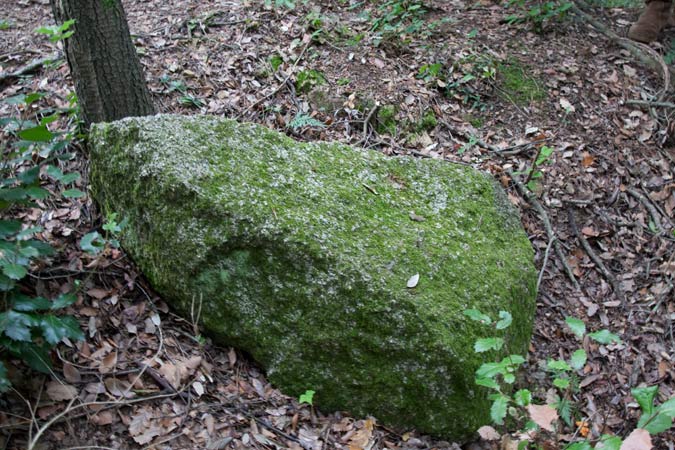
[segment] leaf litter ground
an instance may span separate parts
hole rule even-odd
[[[379,17],[376,3],[315,1],[294,10],[266,8],[263,1],[124,1],[130,25],[159,112],[210,113],[258,122],[283,131],[300,140],[339,140],[384,152],[446,159],[488,170],[503,183],[513,203],[519,207],[542,274],[535,331],[524,384],[543,387],[535,396],[546,399],[547,376],[540,361],[569,355],[581,345],[590,355],[581,380],[583,390],[574,398],[592,433],[631,434],[639,411],[629,389],[642,385],[658,385],[660,401],[675,395],[673,277],[675,273],[673,226],[675,203],[672,90],[666,89],[669,80],[638,65],[631,55],[584,22],[573,17],[534,34],[528,24],[510,25],[505,20],[515,10],[491,2],[427,1],[427,13],[402,25],[422,23],[422,28],[375,33],[364,9]],[[33,439],[37,448],[302,448],[306,449],[459,448],[455,443],[440,442],[407,430],[388,430],[373,419],[321,413],[273,389],[257,366],[236,350],[213,347],[188,318],[175,317],[121,251],[108,251],[103,257],[91,258],[77,247],[80,236],[100,226],[102,220],[89,198],[62,201],[23,212],[21,218],[44,226],[42,237],[63,249],[61,258],[36,269],[34,290],[45,297],[70,290],[81,279],[78,303],[72,308],[87,336],[86,342],[59,347],[53,377],[25,376],[15,369],[16,391],[0,399],[0,437],[4,448],[26,448]],[[47,0],[7,2],[3,15],[9,26],[0,31],[0,87],[3,97],[40,90],[49,93],[44,102],[63,107],[72,85],[66,65],[49,70],[39,66],[16,77],[10,75],[35,60],[60,51],[31,30],[52,22]],[[542,143],[556,150],[540,168],[535,190],[539,210],[514,187],[508,173],[519,172],[523,182]],[[590,341],[578,342],[563,323],[566,315],[583,319],[590,330],[608,328],[622,336],[622,345],[598,345]],[[639,11],[627,1],[623,8],[594,8],[594,15],[622,34]],[[651,49],[668,60],[675,35],[669,30]],[[655,440],[655,448],[673,448],[674,433]],[[82,150],[69,169],[86,172],[86,158]],[[550,244],[551,231],[560,240],[563,262]],[[497,441],[476,441],[471,448],[501,448]],[[660,100],[665,106],[646,107],[636,101]],[[550,230],[543,224],[542,211],[551,222]],[[422,120],[431,111],[436,120]],[[3,104],[2,115],[12,114]]]

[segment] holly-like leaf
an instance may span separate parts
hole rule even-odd
[[[33,369],[43,373],[50,373],[52,366],[48,348],[34,344],[33,342],[19,342],[15,349],[12,352],[21,359]]]
[[[0,363],[0,393],[3,393],[7,391],[11,386],[11,384],[8,378],[8,374],[6,368],[2,362],[1,360]]]
[[[612,333],[607,330],[599,330],[601,331],[594,332],[589,334],[589,337],[593,339],[597,342],[601,344],[609,344],[613,343],[620,344],[621,340],[617,335]]]
[[[555,378],[553,382],[553,385],[560,389],[565,389],[569,388],[570,384],[570,383],[569,379],[561,378]]]
[[[587,360],[587,356],[586,352],[582,349],[577,349],[573,354],[570,361],[570,364],[574,369],[579,370],[585,366]]]
[[[517,405],[522,406],[526,406],[530,404],[532,399],[532,395],[530,391],[526,389],[521,389],[514,394],[514,399]]]
[[[4,239],[17,233],[21,230],[22,224],[20,221],[12,220],[0,220],[0,239]]]
[[[582,320],[572,317],[566,317],[565,320],[566,323],[569,327],[572,332],[579,338],[583,337],[586,332],[586,328],[585,324]]]
[[[33,318],[29,315],[11,310],[4,313],[0,313],[0,331],[13,340],[20,341],[31,342],[32,338],[31,333],[31,328],[34,324]]]
[[[654,400],[656,395],[658,391],[658,386],[650,386],[652,387],[635,388],[631,390],[631,393],[635,399],[638,403],[644,415],[649,415],[653,412],[654,408]]]
[[[10,263],[3,265],[2,270],[3,274],[9,278],[13,280],[19,280],[27,275],[27,269],[21,264]]]
[[[498,350],[502,348],[504,341],[502,338],[495,337],[491,338],[483,338],[477,340],[474,346],[474,351],[478,353],[485,352],[491,350]]]
[[[510,326],[512,322],[512,315],[506,311],[501,311],[500,310],[499,315],[500,320],[496,323],[496,329],[500,330],[506,328]]]
[[[494,399],[494,401],[490,409],[490,413],[492,421],[496,424],[501,425],[504,423],[504,419],[506,415],[509,401],[508,397],[501,395],[497,395]]]
[[[488,324],[493,323],[491,319],[488,315],[484,314],[478,310],[474,309],[468,309],[463,311],[463,314],[473,320],[476,321],[486,324]]]
[[[56,310],[69,306],[77,301],[77,295],[74,293],[68,293],[66,294],[61,294],[60,296],[53,300],[49,309]]]
[[[476,384],[482,386],[490,388],[490,389],[499,390],[500,387],[498,383],[491,378],[477,378],[475,381]]]
[[[13,310],[26,312],[33,311],[48,309],[52,303],[47,299],[40,297],[32,297],[18,293],[13,293],[10,299]]]
[[[562,371],[569,371],[572,369],[571,368],[566,361],[562,360],[549,360],[547,363],[547,368],[550,370],[559,372]]]
[[[65,337],[71,338],[77,340],[85,338],[76,320],[72,316],[60,317],[52,315],[44,315],[41,319],[40,324],[40,328],[45,339],[49,344],[56,345]]]

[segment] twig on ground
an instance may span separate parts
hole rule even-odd
[[[659,107],[675,109],[675,103],[669,102],[658,101],[636,100],[626,100],[625,103],[627,105],[636,105],[652,107]]]
[[[12,72],[0,75],[0,84],[8,80],[20,77],[20,76],[28,74],[35,71],[40,68],[45,64],[50,61],[57,59],[61,55],[58,53],[56,53],[46,57],[38,58],[34,59],[24,66]]]
[[[647,198],[640,193],[634,189],[630,188],[626,189],[626,193],[632,196],[640,202],[648,211],[652,218],[654,225],[656,229],[656,233],[657,237],[663,233],[663,229],[659,215],[656,209]]]
[[[174,397],[179,394],[174,393],[170,393],[132,399],[115,401],[98,401],[82,403],[76,405],[72,405],[79,397],[72,399],[63,411],[56,415],[43,425],[39,429],[33,438],[28,442],[27,450],[33,450],[36,446],[41,436],[53,425],[65,419],[68,414],[75,410],[92,406],[101,406],[105,407],[118,406],[126,406],[137,403],[159,399]]]
[[[375,106],[373,107],[365,118],[363,124],[363,142],[366,142],[368,137],[368,128],[373,116],[375,116],[380,107],[380,106],[379,102],[375,102]]]
[[[303,58],[306,51],[312,42],[311,37],[303,47],[301,52],[289,70],[288,74],[285,78],[283,82],[278,85],[276,89],[255,102],[244,110],[244,111],[237,115],[237,119],[239,119],[259,104],[275,95],[285,86],[287,81],[291,78],[295,69],[299,63]]]
[[[549,259],[551,247],[552,247],[554,242],[554,238],[550,238],[545,253],[544,258],[537,281],[536,290],[539,291],[540,285]]]
[[[579,230],[574,215],[574,210],[570,206],[568,209],[568,220],[571,228],[574,234],[584,249],[601,273],[607,280],[610,284],[616,296],[621,302],[623,308],[625,308],[627,300],[625,294],[620,285],[612,273],[607,268],[594,251],[587,240]]]
[[[532,205],[539,215],[544,225],[548,238],[553,241],[553,246],[557,256],[567,275],[577,291],[581,289],[579,284],[560,247],[559,241],[556,235],[546,212],[540,203],[515,176],[511,171],[506,171],[507,175],[511,178],[522,197]]]

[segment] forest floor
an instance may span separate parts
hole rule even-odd
[[[562,428],[558,440],[572,441],[575,433],[627,435],[635,426],[639,409],[629,390],[640,385],[659,385],[659,402],[675,395],[674,278],[675,165],[673,92],[668,76],[641,66],[630,53],[573,13],[534,30],[532,22],[510,23],[506,18],[523,10],[487,1],[425,1],[425,8],[389,16],[377,6],[386,2],[312,1],[292,9],[264,5],[265,1],[125,0],[128,21],[158,112],[221,115],[264,124],[302,140],[328,140],[356,144],[392,155],[440,158],[469,164],[493,174],[508,191],[510,200],[519,208],[542,275],[528,369],[522,379],[540,401],[552,397],[544,362],[549,358],[565,357],[581,346],[589,353],[578,392],[569,393],[576,417],[585,419],[590,429]],[[267,382],[261,370],[238,350],[214,347],[190,321],[175,316],[119,249],[94,259],[77,246],[79,239],[103,223],[89,196],[44,204],[27,212],[24,218],[43,225],[42,237],[60,247],[63,257],[33,273],[34,289],[47,295],[71,290],[80,279],[79,300],[69,310],[80,320],[86,341],[58,348],[52,376],[34,376],[13,368],[15,390],[0,398],[0,448],[52,448],[177,449],[210,448],[379,449],[460,448],[410,430],[390,430],[370,418],[324,413],[281,394]],[[32,31],[53,21],[47,0],[2,1],[0,36],[0,77],[33,61],[60,52],[59,45]],[[2,98],[37,91],[48,93],[41,101],[55,107],[66,105],[72,83],[66,63],[50,68],[41,67],[0,83]],[[595,3],[590,14],[623,36],[639,12],[640,4],[618,1]],[[622,344],[600,345],[586,339],[580,342],[564,324],[568,315],[582,319],[590,330],[608,329],[622,337]],[[673,58],[675,34],[668,30],[650,53],[668,63]],[[471,449],[514,448],[502,442],[476,440]],[[67,164],[86,175],[86,155],[79,146],[78,157]],[[532,194],[525,196],[512,182],[512,173],[524,185],[530,173]],[[673,449],[674,432],[654,441],[655,448]],[[13,115],[13,105],[0,104],[0,116]],[[549,158],[533,168],[534,161],[548,150],[554,149]],[[550,232],[560,241],[560,254],[551,244]],[[633,102],[663,102],[650,106]],[[87,189],[85,175],[79,189]]]

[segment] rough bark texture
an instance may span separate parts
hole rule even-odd
[[[66,55],[81,107],[83,119],[87,125],[96,122],[106,122],[130,116],[154,115],[154,108],[144,79],[140,62],[130,36],[125,14],[120,0],[50,0],[56,22],[60,24],[71,19],[75,19],[74,34],[64,41]]]

